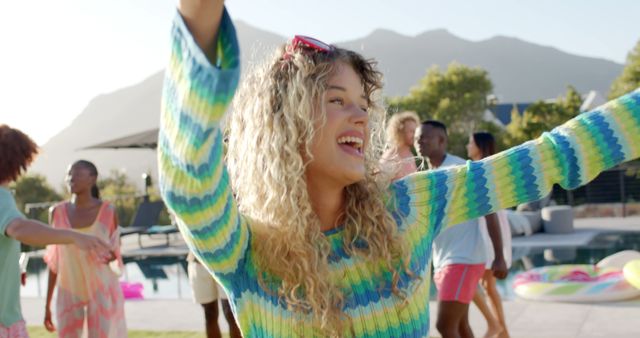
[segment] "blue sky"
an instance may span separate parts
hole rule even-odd
[[[0,66],[0,89],[3,103],[0,107],[0,121],[24,130],[41,145],[71,122],[93,97],[136,83],[163,68],[168,54],[168,33],[176,2],[167,0],[34,0],[26,2],[0,1],[0,40],[3,44]],[[499,35],[510,36],[580,55],[602,58],[623,63],[628,52],[640,38],[640,1],[548,0],[431,1],[385,0],[326,0],[320,1],[288,0],[227,0],[227,6],[232,16],[256,27],[286,36],[297,34],[312,35],[329,42],[343,41],[365,36],[378,27],[388,29],[407,35],[415,35],[428,30],[444,28],[463,38],[476,41]]]

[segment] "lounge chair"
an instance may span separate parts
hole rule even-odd
[[[144,231],[139,234],[139,245],[142,247],[140,244],[140,235],[146,235],[150,236],[155,235],[166,235],[166,245],[169,246],[170,244],[170,235],[179,231],[175,225],[169,224],[171,225],[154,225],[148,228]]]
[[[131,223],[129,226],[120,228],[120,236],[122,237],[134,234],[138,234],[138,241],[139,247],[143,248],[141,241],[141,235],[147,235],[162,234],[166,235],[167,243],[167,247],[169,244],[169,236],[170,234],[178,231],[176,227],[171,225],[167,226],[158,225],[159,216],[164,207],[164,203],[161,201],[156,201],[152,202],[147,199],[145,199],[138,207]]]

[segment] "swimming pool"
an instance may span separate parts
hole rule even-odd
[[[536,267],[561,264],[594,264],[605,257],[623,250],[635,250],[640,251],[640,232],[605,232],[594,237],[587,245],[578,247],[566,247],[532,248],[522,247],[514,248],[513,256],[514,260],[508,278],[498,282],[498,288],[504,299],[512,299],[516,297],[511,286],[517,273]],[[181,256],[149,257],[134,257],[125,259],[125,269],[121,280],[142,283],[144,287],[143,296],[147,299],[191,299],[191,290],[188,280],[185,256]],[[21,291],[22,296],[33,297],[46,297],[47,275],[46,267],[41,258],[33,258],[29,261],[28,270],[27,285]],[[432,282],[432,299],[435,299],[435,289]]]
[[[187,273],[186,256],[145,257],[129,257],[124,259],[125,267],[120,280],[134,283],[138,282],[143,284],[144,288],[143,294],[145,299],[191,299],[191,290],[188,279]],[[27,270],[27,281],[26,286],[22,287],[21,295],[29,297],[45,297],[48,277],[48,271],[45,264],[41,258],[30,258]]]
[[[605,257],[624,250],[633,250],[640,251],[640,232],[606,232],[596,235],[586,246],[573,246],[538,248],[528,248],[526,247],[514,248],[513,255],[513,263],[506,280],[498,281],[498,287],[500,292],[504,299],[514,299],[516,296],[511,286],[516,274],[530,269],[536,267],[564,264],[595,264]]]

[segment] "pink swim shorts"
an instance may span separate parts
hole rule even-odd
[[[434,277],[434,281],[438,291],[438,300],[443,301],[455,301],[466,304],[469,304],[472,300],[478,284],[485,270],[485,264],[475,264],[471,265],[465,264],[453,264],[445,266],[435,273]]]

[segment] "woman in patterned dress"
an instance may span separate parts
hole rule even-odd
[[[93,255],[82,255],[76,248],[54,245],[48,246],[45,260],[49,267],[49,275],[44,324],[47,330],[51,332],[57,330],[59,337],[70,338],[81,337],[86,323],[89,338],[118,338],[127,336],[124,312],[124,300],[117,276],[109,265],[122,265],[119,246],[118,222],[114,208],[109,202],[101,201],[96,183],[98,173],[96,167],[91,162],[80,160],[70,166],[66,181],[72,196],[70,200],[58,204],[50,209],[50,223],[54,228],[67,229],[96,236],[112,244],[112,255],[110,264],[97,261]],[[57,287],[56,308],[57,328],[52,322],[51,301],[55,287]]]

